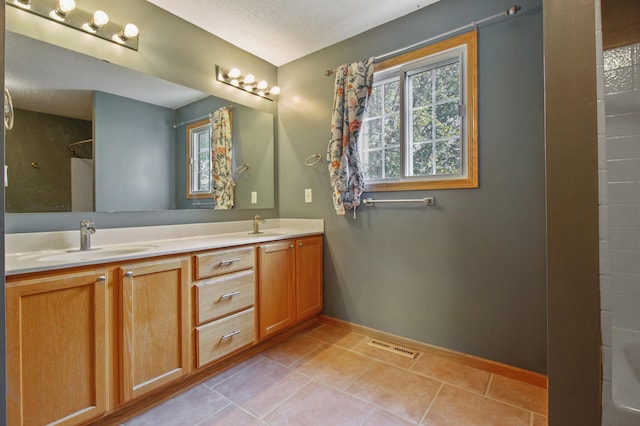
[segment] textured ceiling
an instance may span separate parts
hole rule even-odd
[[[279,66],[395,19],[438,1],[434,0],[182,0],[146,0],[175,15],[275,65]]]

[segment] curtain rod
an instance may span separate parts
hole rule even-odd
[[[211,118],[212,114],[213,113],[209,113],[209,114],[191,119],[186,121],[181,122],[172,126],[174,129],[181,126],[188,124],[205,119],[206,118]],[[231,110],[235,107],[233,105],[229,105],[226,107],[230,110]]]
[[[487,17],[462,26],[429,38],[397,50],[389,52],[379,56],[374,57],[374,62],[380,62],[403,53],[425,45],[433,41],[447,36],[451,34],[459,32],[468,28],[473,27],[491,20],[504,16],[514,16],[521,10],[521,6],[515,4],[506,10]],[[325,76],[330,76],[336,72],[336,69],[329,69],[325,71]]]

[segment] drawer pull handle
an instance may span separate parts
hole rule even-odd
[[[225,335],[223,335],[221,336],[221,340],[226,340],[240,333],[240,330],[235,330],[230,333]]]
[[[236,258],[236,259],[223,260],[219,262],[218,266],[221,267],[232,265],[232,264],[241,260],[240,258]]]
[[[132,278],[133,276],[134,275],[132,271],[127,271],[125,274],[126,277],[128,278]]]
[[[220,300],[229,299],[227,298],[232,298],[232,297],[240,294],[242,292],[238,291],[235,291],[230,293],[224,294],[223,293],[220,297]]]
[[[106,280],[106,276],[102,275],[100,276],[98,276],[97,281],[101,282],[105,282]]]

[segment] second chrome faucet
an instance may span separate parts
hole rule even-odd
[[[253,219],[253,229],[251,233],[252,234],[260,234],[259,225],[261,223],[266,223],[266,220],[264,219],[260,216],[256,214]]]
[[[95,233],[96,229],[93,222],[89,220],[84,220],[80,222],[80,251],[86,251],[91,250],[91,235]]]

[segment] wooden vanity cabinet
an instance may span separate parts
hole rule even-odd
[[[313,236],[294,240],[282,241],[260,245],[259,254],[259,337],[263,339],[322,311],[322,236]]]
[[[191,370],[190,353],[189,274],[189,258],[168,258],[127,265],[117,268],[116,273],[121,283],[120,294],[121,298],[120,345],[120,379],[121,401],[125,402],[189,374]]]
[[[295,240],[287,240],[259,245],[259,338],[263,339],[292,325],[295,321]]]
[[[296,321],[300,321],[311,317],[321,313],[323,306],[323,241],[322,236],[313,236],[311,237],[297,239],[295,242],[296,248],[295,268],[296,296]]]
[[[107,350],[107,273],[103,270],[86,270],[82,272],[52,273],[31,278],[10,277],[7,281],[6,293],[7,373],[7,417],[9,425],[42,425],[46,424],[71,425],[78,424],[105,413],[108,407]]]

